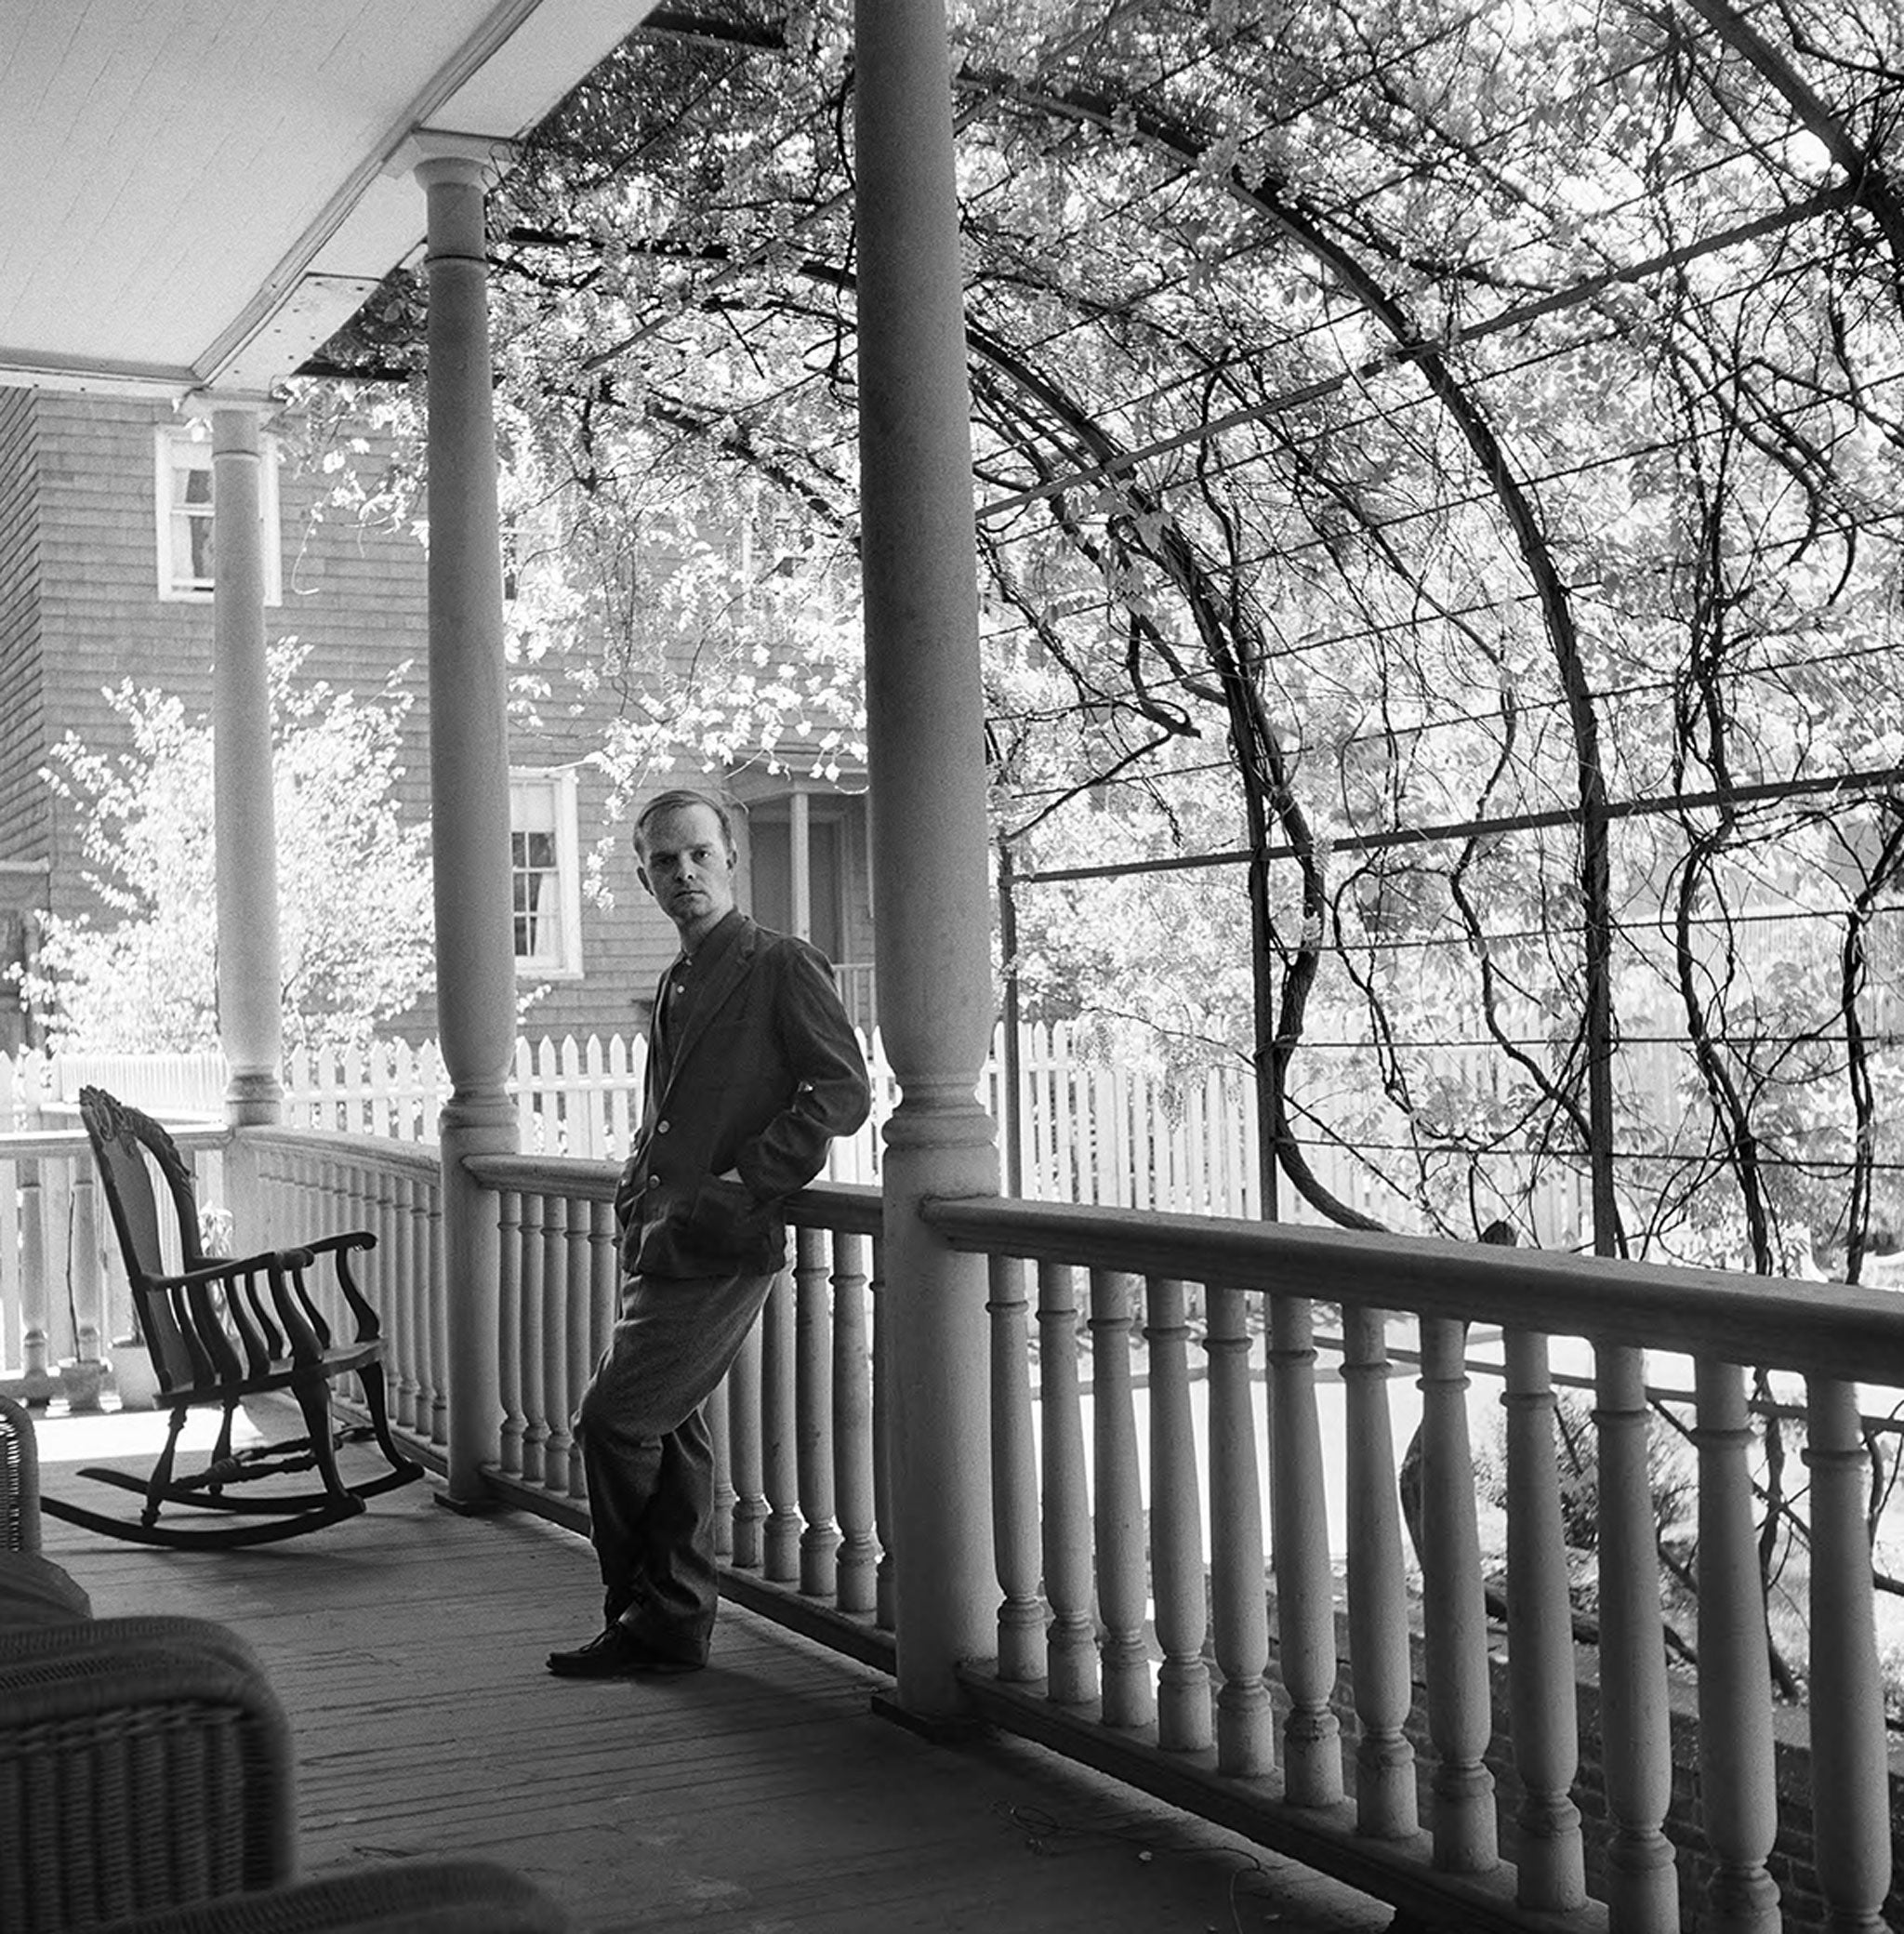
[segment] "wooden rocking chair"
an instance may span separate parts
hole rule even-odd
[[[99,1088],[82,1088],[79,1104],[128,1276],[136,1321],[157,1376],[157,1406],[171,1412],[165,1444],[149,1478],[91,1466],[80,1475],[144,1494],[145,1507],[136,1522],[103,1515],[41,1493],[44,1512],[112,1536],[171,1547],[211,1548],[258,1543],[297,1536],[362,1512],[367,1498],[418,1478],[423,1466],[403,1455],[389,1432],[379,1323],[350,1274],[350,1252],[376,1245],[366,1230],[330,1236],[290,1249],[236,1259],[209,1258],[204,1253],[191,1172],[164,1127]],[[330,1406],[331,1381],[350,1372],[359,1379],[374,1437],[391,1469],[366,1482],[347,1486],[338,1470]],[[288,1391],[302,1411],[305,1437],[233,1452],[235,1414],[247,1396]],[[216,1445],[206,1467],[193,1476],[175,1476],[177,1443],[190,1411],[212,1404],[223,1412]],[[306,1279],[322,1257],[328,1257],[355,1334],[337,1342]],[[159,1212],[147,1156],[165,1181],[177,1220],[181,1268],[167,1274],[161,1248]],[[180,1525],[158,1522],[165,1505],[262,1516],[266,1522]],[[253,1482],[314,1469],[322,1490],[252,1493]]]

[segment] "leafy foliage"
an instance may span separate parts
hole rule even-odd
[[[1868,1243],[1898,1224],[1896,1019],[1876,970],[1897,928],[1900,392],[1897,10],[1792,0],[1776,15],[1784,64],[1763,57],[1769,17],[1555,6],[1452,10],[1422,0],[1263,7],[971,2],[954,10],[958,126],[996,825],[1015,857],[1023,987],[1036,1012],[1100,1015],[1119,1053],[1250,1058],[1280,1163],[1317,1212],[1354,1221],[1309,1174],[1303,1148],[1338,1138],[1383,1167],[1429,1226],[1463,1234],[1522,1209],[1541,1169],[1578,1171],[1593,1196],[1584,1226],[1538,1236],[1774,1269],[1811,1256],[1855,1276]],[[619,682],[628,722],[603,755],[629,786],[670,761],[826,757],[853,745],[855,342],[847,9],[714,5],[656,14],[551,117],[494,201],[496,307],[511,454],[552,519],[565,589],[540,675]],[[416,305],[393,286],[335,364],[414,368]],[[1653,1037],[1679,1053],[1678,1107],[1661,1113],[1626,1064]],[[1084,881],[1081,868],[1182,861],[1197,868]],[[743,561],[721,535],[758,527],[774,540]]]
[[[107,917],[50,918],[27,989],[60,1040],[81,1052],[194,1050],[217,1045],[215,879],[211,728],[175,695],[126,682],[107,695],[129,734],[130,750],[104,756],[70,735],[55,748],[48,781],[78,808],[86,881],[107,907]],[[368,1040],[378,1024],[412,1005],[432,973],[427,828],[400,824],[393,801],[402,722],[408,702],[394,684],[369,699],[298,678],[303,651],[293,642],[275,649],[271,662],[284,1037],[289,1046],[350,1046]]]

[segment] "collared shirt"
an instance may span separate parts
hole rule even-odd
[[[684,952],[679,955],[665,977],[657,1005],[656,1036],[669,1052],[680,1042],[698,995],[713,968],[738,938],[744,923],[737,909],[731,909],[691,954]]]

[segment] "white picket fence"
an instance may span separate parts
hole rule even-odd
[[[1021,1032],[1016,1117],[1022,1194],[1030,1199],[1257,1218],[1263,1212],[1255,1106],[1248,1071],[1239,1066],[1170,1082],[1094,1052],[1080,1029],[1034,1023]],[[524,1151],[611,1159],[623,1157],[638,1118],[646,1045],[640,1036],[519,1040],[511,1080]],[[435,1043],[388,1040],[362,1053],[289,1055],[284,1071],[286,1126],[430,1142],[449,1086]],[[226,1075],[221,1055],[208,1053],[0,1058],[0,1133],[74,1128],[79,1087],[95,1082],[173,1122],[222,1120]],[[1370,1149],[1372,1163],[1319,1141],[1308,1152],[1318,1179],[1337,1199],[1396,1229],[1420,1228],[1399,1149]],[[897,1103],[896,1083],[877,1033],[867,1046],[875,1096],[870,1122],[854,1137],[834,1145],[829,1179],[870,1183],[879,1180],[882,1125]],[[1583,1175],[1552,1164],[1521,1207],[1543,1246],[1576,1244],[1587,1222]],[[1677,1119],[1669,1050],[1648,1059],[1629,1057],[1623,1076],[1648,1118],[1663,1131]],[[1445,1082],[1483,1088],[1499,1080],[1499,1056],[1446,1050]],[[979,1098],[1001,1124],[1008,1119],[1003,1029],[984,1069]],[[1283,1219],[1322,1221],[1285,1186],[1276,1209]],[[1402,1186],[1385,1186],[1378,1172],[1387,1170]]]

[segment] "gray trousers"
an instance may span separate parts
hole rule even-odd
[[[776,1273],[688,1279],[635,1275],[623,1278],[620,1317],[579,1406],[576,1422],[589,1498],[591,1535],[603,1583],[605,1623],[621,1622],[648,1646],[668,1656],[698,1662],[707,1654],[719,1597],[713,1538],[714,1451],[704,1411],[755,1322]]]

